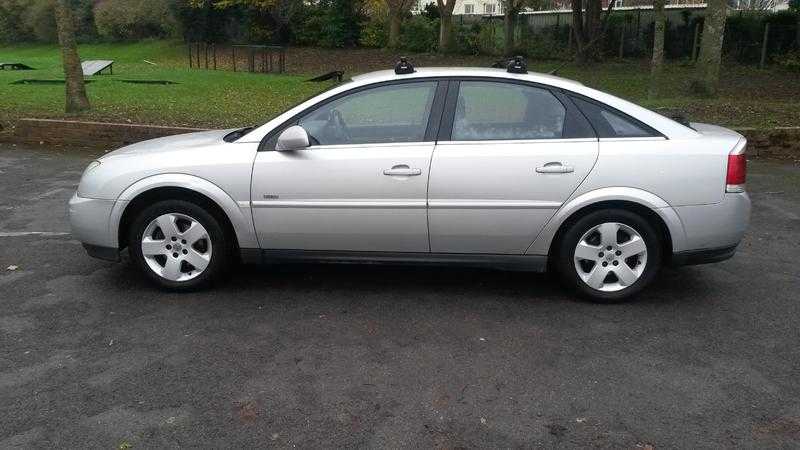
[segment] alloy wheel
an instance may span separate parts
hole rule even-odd
[[[641,235],[631,227],[625,224],[614,222],[607,222],[596,226],[587,231],[579,240],[574,251],[574,267],[582,281],[592,288],[600,291],[611,292],[619,291],[632,285],[642,276],[647,264],[647,246]]]
[[[159,216],[152,220],[145,229],[141,241],[142,254],[149,268],[155,273],[165,279],[178,282],[188,281],[198,276],[206,269],[210,262],[212,254],[212,246],[210,237],[205,227],[195,219],[187,215],[178,213],[167,213]]]

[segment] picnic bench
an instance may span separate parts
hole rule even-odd
[[[104,70],[108,69],[109,73],[113,75],[113,60],[91,60],[87,61],[83,61],[81,65],[84,76],[92,76],[97,74],[101,74]]]
[[[15,62],[0,62],[0,70],[35,70],[35,69],[23,63]]]

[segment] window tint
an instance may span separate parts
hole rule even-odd
[[[499,82],[463,81],[460,85],[453,126],[452,140],[517,140],[562,138],[566,112],[564,105],[547,90],[525,85]]]
[[[330,102],[301,118],[298,123],[308,132],[313,145],[359,144],[376,143],[411,142],[423,141],[436,89],[438,83],[434,81],[381,86],[357,92]]]
[[[571,97],[576,104],[586,116],[596,129],[598,136],[602,138],[609,137],[645,137],[658,136],[658,133],[646,126],[633,119],[591,102],[589,102],[578,97]]]

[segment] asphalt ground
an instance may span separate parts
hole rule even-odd
[[[458,268],[308,265],[285,267],[244,267],[215,290],[183,295],[157,291],[125,261],[117,264],[91,259],[68,233],[66,203],[91,155],[61,149],[0,146],[0,448],[143,448],[189,446],[214,447],[467,447],[592,447],[639,448],[800,447],[800,271],[800,165],[751,160],[748,186],[754,202],[752,225],[736,257],[723,263],[665,270],[637,302],[599,306],[574,299],[547,275]]]

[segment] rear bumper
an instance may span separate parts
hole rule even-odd
[[[737,245],[723,247],[677,252],[672,255],[671,266],[679,266],[705,264],[718,262],[726,260],[732,257],[736,253]]]
[[[679,253],[688,252],[704,252],[709,249],[713,250],[727,248],[735,248],[742,239],[750,222],[751,202],[747,193],[727,193],[721,202],[715,204],[675,207],[674,209],[681,221],[685,235],[685,248],[679,249]]]

